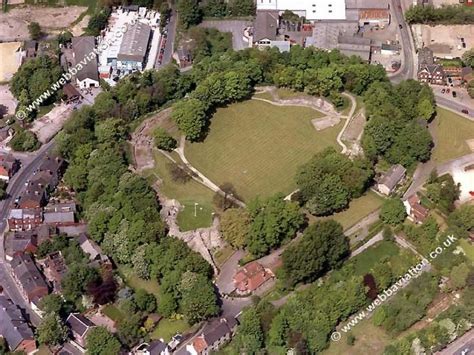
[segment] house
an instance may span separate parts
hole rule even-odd
[[[5,339],[10,351],[15,352],[24,352],[28,354],[35,352],[37,348],[34,334],[28,322],[20,308],[4,295],[0,295],[0,335]]]
[[[411,196],[405,201],[403,201],[409,219],[415,223],[419,224],[423,223],[428,216],[429,210],[420,204],[420,199],[417,194]]]
[[[71,330],[73,338],[73,341],[81,347],[85,349],[86,340],[88,333],[95,325],[88,319],[79,313],[71,313],[66,320],[66,323]]]
[[[462,74],[462,67],[450,66],[443,66],[443,69],[445,74],[447,78],[451,78],[453,80],[462,80],[463,75]]]
[[[8,226],[9,231],[21,231],[30,230],[42,224],[42,212],[40,208],[22,208],[20,209],[11,209],[7,220]]]
[[[433,64],[431,65],[425,65],[419,69],[417,75],[418,81],[425,83],[437,85],[446,85],[446,75],[442,66],[437,64]]]
[[[20,169],[20,162],[11,155],[9,154],[0,154],[0,179],[9,182],[10,178]]]
[[[49,196],[49,192],[55,188],[59,182],[65,165],[64,160],[60,158],[47,156],[43,160],[39,168],[34,172],[32,178],[25,183],[25,188],[21,193],[18,199],[18,208],[40,208],[45,204]]]
[[[368,9],[364,10],[359,10],[359,27],[368,26],[373,26],[383,28],[389,25],[391,21],[390,9]]]
[[[74,202],[65,202],[61,203],[51,203],[47,205],[43,209],[45,213],[48,212],[76,212],[77,210],[76,203]]]
[[[19,254],[26,253],[34,254],[40,244],[46,240],[51,236],[51,232],[48,227],[44,225],[41,225],[30,230],[24,231],[17,231],[7,234],[5,240],[5,255],[7,260],[11,261],[14,256]]]
[[[259,0],[256,2],[257,8],[257,12],[261,10],[265,10],[282,11],[289,10],[311,21],[320,20],[342,20],[346,19],[346,9],[345,0],[297,0],[299,1],[291,0]]]
[[[44,212],[43,216],[44,220],[44,223],[48,225],[58,226],[71,225],[75,223],[75,219],[74,212]]]
[[[207,355],[216,351],[223,345],[229,341],[235,333],[237,326],[237,321],[233,318],[221,318],[211,323],[204,332],[196,337],[191,344],[186,346],[186,350],[192,355]]]
[[[132,72],[137,70],[142,71],[145,67],[145,60],[152,31],[150,26],[140,22],[134,24],[129,26],[123,37],[117,57],[117,68],[120,70],[128,71]]]
[[[393,166],[384,174],[378,179],[377,189],[383,194],[388,196],[393,192],[395,188],[401,181],[405,177],[406,169],[402,165],[398,164]]]
[[[193,61],[193,57],[191,52],[190,49],[185,46],[179,46],[177,50],[177,61],[180,67],[181,68],[185,68],[191,65]]]
[[[53,289],[55,293],[60,293],[62,289],[61,284],[62,281],[67,272],[67,267],[64,259],[61,252],[59,251],[48,254],[44,261],[44,273],[47,280],[53,285]]]
[[[110,262],[108,256],[102,253],[102,251],[98,245],[93,241],[89,239],[85,233],[81,233],[78,238],[79,245],[83,252],[89,256],[89,260],[92,262]]]
[[[93,87],[99,87],[98,67],[97,60],[94,52],[95,44],[95,38],[92,36],[83,36],[79,37],[72,37],[72,43],[73,55],[76,66],[81,65],[82,69],[78,70],[75,75],[76,83],[79,88],[83,89]],[[92,52],[94,55],[90,56]]]
[[[276,40],[277,38],[279,26],[279,15],[278,11],[258,11],[254,22],[253,31],[253,36],[252,40],[254,46],[260,47],[267,47],[271,46],[271,42]]]
[[[135,355],[169,355],[171,354],[170,350],[168,346],[164,341],[165,340],[161,339],[159,340],[155,340],[149,343],[143,343],[138,346],[133,353]]]
[[[17,284],[22,295],[29,303],[33,305],[37,303],[41,298],[49,293],[47,284],[32,258],[30,254],[20,254],[14,256],[11,262],[12,276]]]
[[[239,270],[234,276],[233,280],[235,288],[237,293],[243,294],[247,294],[253,292],[261,286],[266,282],[275,277],[271,270],[265,268],[258,262],[254,261],[246,265]]]

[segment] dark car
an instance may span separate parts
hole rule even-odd
[[[469,114],[469,111],[467,109],[464,109],[460,111],[465,114]]]
[[[400,23],[399,25],[399,29],[402,29],[403,27]]]
[[[452,91],[452,95],[453,97],[457,97],[457,95],[456,91]]]

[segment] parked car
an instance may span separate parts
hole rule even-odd
[[[399,29],[402,29],[403,27],[400,23],[399,25]]]
[[[446,93],[450,94],[448,93],[450,93],[450,88],[447,88]]]
[[[469,114],[469,111],[467,109],[464,109],[460,111],[465,114]]]
[[[457,95],[456,91],[452,91],[452,95],[453,97],[457,97]]]
[[[441,90],[442,95],[443,94],[447,91],[443,88],[442,90]]]
[[[466,44],[464,41],[462,44],[463,49],[464,48],[466,48]]]

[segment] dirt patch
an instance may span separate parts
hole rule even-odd
[[[13,74],[17,71],[21,63],[20,53],[18,51],[21,46],[21,42],[12,42],[10,43],[0,43],[0,56],[1,60],[0,71],[0,82],[8,81],[12,78]],[[0,38],[2,31],[0,27]]]
[[[7,112],[2,112],[5,114],[14,114],[17,103],[17,102],[10,90],[8,86],[9,85],[0,85],[0,105],[1,105],[7,108]]]
[[[84,30],[87,26],[90,19],[90,15],[85,15],[82,20],[71,28],[71,33],[75,36],[81,36],[84,32]]]
[[[413,25],[412,27],[414,31],[417,48],[420,48],[424,45],[433,50],[435,56],[444,57],[461,57],[464,52],[474,46],[474,25],[451,25],[447,26],[441,25],[434,26],[422,25]],[[462,39],[463,37],[466,44],[466,48],[462,47],[461,37]]]
[[[27,26],[32,21],[37,21],[45,31],[69,28],[71,24],[88,8],[79,6],[58,7],[21,6],[23,7],[16,7],[5,13],[0,13],[0,40],[5,42],[19,40],[27,40],[30,38]]]
[[[324,118],[319,118],[311,120],[311,122],[317,131],[323,130],[336,125],[340,122],[340,117],[328,116]]]
[[[178,135],[178,129],[170,119],[171,107],[158,113],[154,116],[146,120],[136,129],[131,138],[131,143],[134,149],[135,167],[137,171],[142,171],[154,167],[153,148],[154,145],[152,135],[154,129],[158,126],[160,126],[167,130],[172,135]]]
[[[472,151],[470,152],[474,152],[474,139],[468,139],[470,140],[466,140],[466,144],[468,145],[470,150]]]
[[[37,135],[38,140],[42,143],[46,143],[60,131],[72,112],[73,108],[73,105],[62,104],[55,107],[46,115],[34,121],[31,131]]]

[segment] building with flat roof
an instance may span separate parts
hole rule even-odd
[[[151,35],[151,27],[146,24],[138,22],[137,24],[131,25],[125,33],[117,56],[117,68],[128,71],[143,70],[145,66],[145,59]]]
[[[280,11],[289,10],[301,16],[303,16],[308,20],[343,20],[347,17],[345,11],[346,7],[345,0],[300,0],[296,1],[292,0],[257,0],[257,10],[276,10]]]

